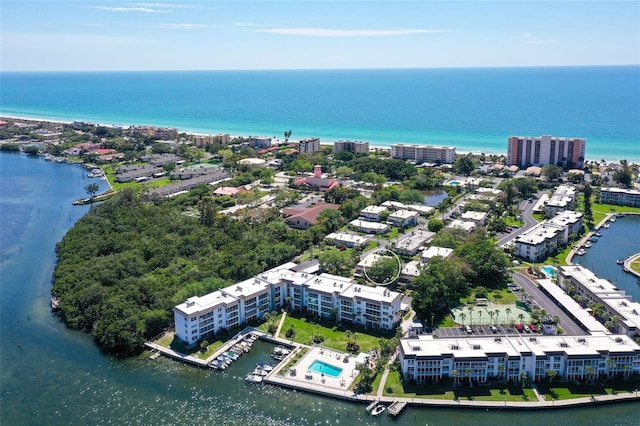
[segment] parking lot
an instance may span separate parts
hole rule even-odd
[[[518,332],[515,326],[506,326],[499,325],[495,326],[496,331],[492,332],[489,325],[473,325],[475,326],[470,326],[472,331],[470,334],[465,331],[465,327],[455,327],[439,328],[434,330],[433,335],[437,337],[448,338],[452,337],[493,336],[506,336],[533,335],[540,334],[540,331],[534,332]]]

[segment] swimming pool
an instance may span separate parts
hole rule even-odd
[[[321,361],[315,360],[309,367],[310,370],[319,373],[333,377],[338,377],[342,373],[343,369]]]
[[[544,266],[542,269],[547,276],[551,278],[555,278],[557,275],[557,268],[547,265],[548,266]]]

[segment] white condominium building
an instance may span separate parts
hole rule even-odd
[[[511,136],[508,138],[507,161],[507,166],[515,165],[521,168],[525,168],[531,166],[543,166],[549,164],[556,165],[565,168],[583,168],[584,164],[586,145],[586,139],[580,138],[555,137],[549,135],[537,136],[539,137],[525,136]]]
[[[425,162],[432,163],[440,163],[451,164],[456,160],[455,147],[406,144],[393,144],[391,147],[391,154],[392,158],[404,160],[413,160],[419,163]]]
[[[400,339],[400,361],[403,378],[420,383],[438,381],[444,378],[451,378],[459,382],[485,383],[490,380],[520,381],[525,374],[530,379],[536,381],[544,381],[548,379],[550,370],[554,371],[558,378],[565,380],[581,380],[608,377],[627,377],[640,372],[640,348],[632,339],[625,335],[602,335],[567,336],[536,336],[532,335],[512,337],[502,336],[475,338],[434,338],[430,335],[421,335],[417,338]]]
[[[569,236],[573,233],[579,233],[582,226],[582,213],[567,210],[560,213],[551,219],[538,224],[526,232],[516,237],[514,241],[515,251],[516,256],[533,261],[538,261],[544,258],[549,254],[568,242]]]
[[[640,303],[632,301],[630,296],[626,295],[624,291],[618,289],[616,285],[605,279],[598,277],[591,271],[579,265],[558,266],[558,282],[561,288],[568,292],[569,287],[573,287],[576,294],[581,295],[587,303],[592,302],[603,306],[603,314],[611,318],[613,331],[617,333],[623,333],[630,336],[640,336]]]
[[[305,312],[313,316],[328,318],[335,316],[336,322],[361,325],[365,327],[393,330],[401,319],[400,308],[401,294],[382,287],[370,287],[353,283],[350,279],[328,274],[317,275],[292,270],[294,263],[287,263],[249,279],[203,296],[195,296],[174,307],[174,315],[176,335],[187,344],[191,345],[222,330],[237,327],[247,322],[261,318],[268,312],[279,309],[288,303],[291,309]]]
[[[621,205],[637,207],[640,207],[640,191],[633,189],[611,188],[606,188],[604,187],[600,189],[600,203]]]

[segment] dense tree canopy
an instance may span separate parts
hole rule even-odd
[[[206,219],[201,220],[182,214],[188,204],[198,203],[196,196],[188,194],[170,201],[162,200],[152,203],[142,203],[130,190],[93,209],[78,222],[57,246],[58,262],[54,272],[53,294],[60,300],[60,315],[69,326],[91,332],[103,350],[120,355],[132,354],[140,351],[145,340],[156,335],[171,324],[171,307],[194,295],[202,295],[280,264],[306,249],[311,241],[306,233],[289,229],[278,216],[268,210],[263,217],[255,214],[236,219],[206,209]],[[200,206],[209,206],[208,202],[199,202]]]

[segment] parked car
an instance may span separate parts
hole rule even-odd
[[[468,326],[465,326],[465,329],[466,333],[470,334],[474,333],[473,332],[470,326],[466,325]]]
[[[495,334],[496,332],[497,334],[498,330],[496,326],[494,325],[492,325],[489,327],[491,332]]]
[[[527,325],[525,324],[523,327],[525,332],[528,333],[532,332],[531,331],[531,328]]]
[[[535,324],[531,324],[529,327],[532,332],[537,332],[538,330],[537,326]]]
[[[516,324],[516,329],[520,332],[521,332],[525,329],[524,328],[522,324]]]

